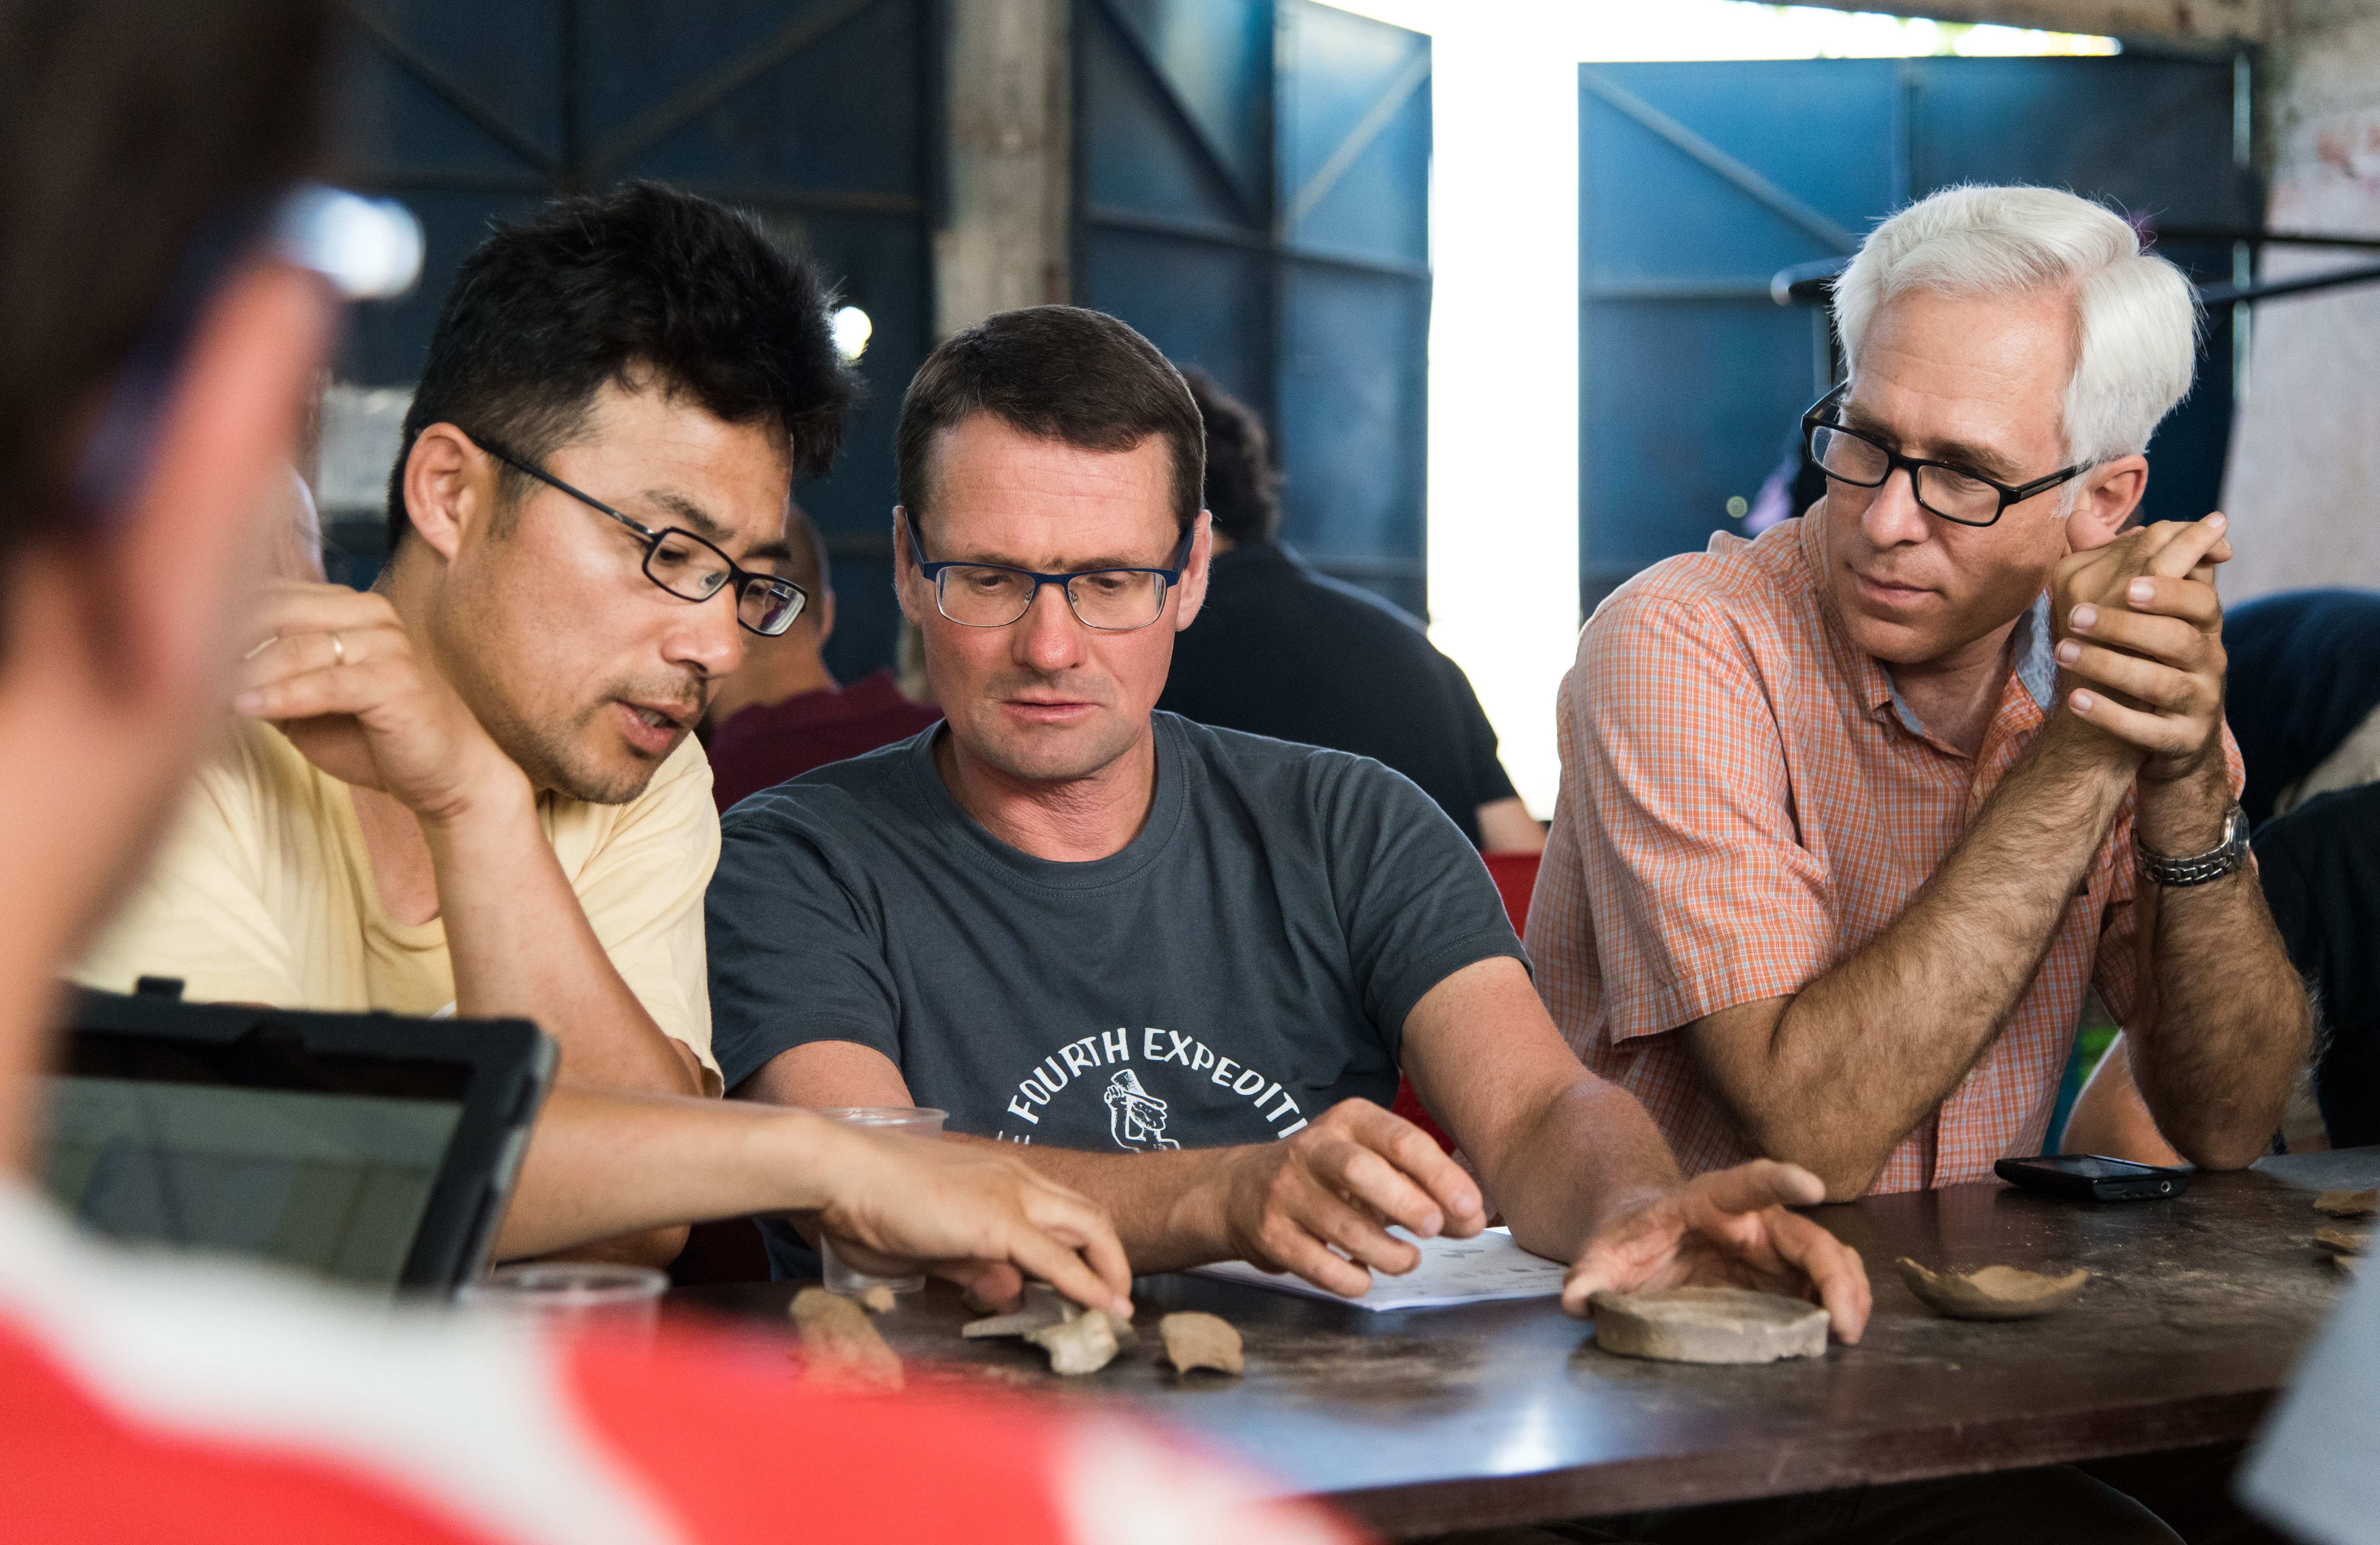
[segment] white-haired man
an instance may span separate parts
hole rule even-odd
[[[1616,592],[1587,625],[1560,702],[1564,782],[1527,940],[1555,1017],[1588,1064],[1644,1100],[1691,1173],[1767,1155],[1813,1169],[1835,1198],[1989,1180],[1996,1159],[2042,1150],[2083,995],[2094,983],[2125,1027],[2147,1112],[2176,1150],[2206,1167],[2241,1167],[2265,1150],[2310,1042],[2311,1011],[2249,872],[2237,759],[2222,723],[2224,657],[2212,566],[2229,557],[2222,517],[2133,529],[2153,429],[2191,383],[2195,316],[2188,283],[2107,210],[2061,191],[1975,186],[1942,191],[1879,225],[1838,284],[1835,310],[1851,376],[1804,420],[1828,493],[1803,518],[1656,566]]]

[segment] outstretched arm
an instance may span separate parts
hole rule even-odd
[[[1330,1291],[1355,1297],[1369,1288],[1371,1269],[1402,1273],[1418,1264],[1418,1251],[1385,1232],[1392,1222],[1421,1236],[1475,1235],[1488,1222],[1477,1186],[1418,1128],[1366,1101],[1342,1101],[1290,1138],[1240,1147],[1133,1154],[1102,1154],[953,1136],[953,1141],[1015,1156],[1047,1177],[1099,1203],[1111,1213],[1136,1273],[1168,1271],[1220,1259],[1244,1259],[1268,1270],[1292,1271]],[[913,1100],[897,1067],[879,1052],[849,1042],[817,1042],[780,1054],[740,1088],[739,1094],[808,1106],[910,1104]]]
[[[560,1085],[540,1113],[498,1245],[499,1256],[549,1254],[618,1235],[750,1213],[809,1213],[841,1255],[864,1269],[896,1273],[923,1269],[983,1287],[989,1267],[1005,1267],[1048,1282],[1080,1303],[1128,1309],[1130,1272],[1115,1233],[1098,1205],[1035,1174],[1008,1152],[870,1134],[801,1111]]]

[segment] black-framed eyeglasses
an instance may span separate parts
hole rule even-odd
[[[1076,617],[1087,627],[1102,631],[1129,631],[1148,627],[1160,618],[1169,590],[1179,582],[1197,528],[1195,521],[1183,534],[1167,567],[1111,567],[1061,573],[1041,573],[1005,566],[961,562],[928,562],[912,517],[904,522],[920,575],[935,587],[938,609],[944,617],[966,627],[1002,627],[1025,617],[1043,586],[1059,586]]]
[[[711,541],[678,528],[652,529],[481,437],[472,437],[491,456],[609,517],[644,539],[643,574],[662,590],[683,599],[700,602],[730,589],[735,597],[738,624],[759,637],[781,637],[802,612],[808,600],[806,590],[793,581],[742,569]]]
[[[1896,469],[1907,469],[1919,507],[1943,519],[1971,528],[1994,525],[2008,507],[2063,484],[2089,469],[2091,463],[2078,464],[2019,485],[2002,484],[1969,468],[1948,462],[1909,457],[1864,432],[1828,420],[1826,416],[1851,385],[1848,381],[1832,388],[1805,411],[1801,423],[1811,460],[1828,477],[1856,487],[1880,489]]]

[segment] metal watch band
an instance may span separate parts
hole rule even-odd
[[[2136,855],[2141,871],[2155,883],[2166,888],[2182,888],[2204,883],[2236,873],[2245,866],[2250,853],[2249,825],[2243,810],[2235,803],[2227,813],[2223,839],[2216,847],[2197,855],[2180,858],[2162,857],[2136,845]]]

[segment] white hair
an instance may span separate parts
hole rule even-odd
[[[1964,297],[2014,296],[2051,291],[2069,295],[2075,308],[2080,347],[2062,403],[2060,428],[2069,461],[2089,466],[2144,450],[2156,425],[2191,388],[2199,319],[2194,288],[2174,263],[2143,251],[2134,227],[2106,207],[2064,191],[2028,186],[1963,186],[1943,189],[1885,220],[1870,234],[1834,287],[1835,322],[1854,378],[1867,325],[1887,302],[1917,288]]]

